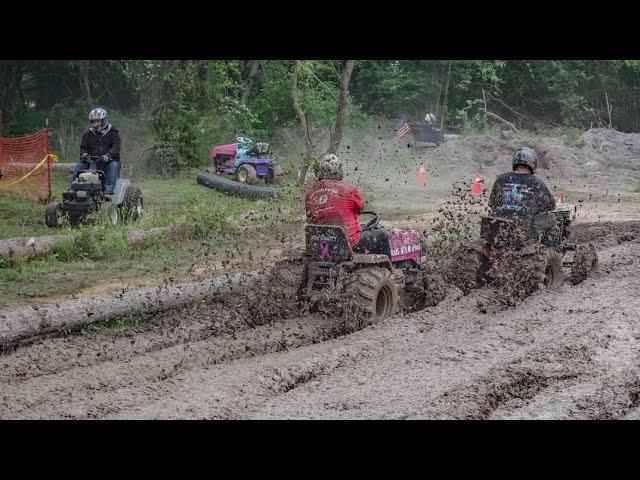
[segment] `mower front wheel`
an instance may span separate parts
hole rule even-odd
[[[47,227],[52,228],[58,228],[61,226],[63,218],[63,212],[58,203],[51,203],[46,206],[45,213],[45,223]]]
[[[256,170],[252,165],[244,164],[239,167],[236,172],[236,179],[239,183],[250,184],[255,184],[257,181],[257,174]]]

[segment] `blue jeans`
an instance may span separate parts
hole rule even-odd
[[[105,191],[110,194],[113,194],[117,180],[118,180],[121,166],[119,161],[113,160],[107,163],[105,162],[95,162],[96,169],[105,172]],[[75,167],[72,173],[72,177],[75,178],[78,173],[82,170],[88,170],[90,167],[90,163],[86,161],[80,161]]]

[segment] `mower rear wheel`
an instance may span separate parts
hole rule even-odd
[[[266,183],[269,184],[275,184],[280,183],[281,180],[284,173],[283,169],[279,165],[275,165],[272,169],[270,169],[266,177],[265,178]]]
[[[51,203],[46,206],[45,213],[45,223],[47,227],[52,228],[58,228],[61,226],[63,218],[63,212],[58,203]]]
[[[345,289],[348,299],[352,301],[358,313],[374,321],[379,321],[387,318],[396,313],[398,306],[398,291],[390,271],[379,267],[372,267],[358,270],[349,275],[346,280]]]
[[[448,280],[462,290],[465,295],[476,289],[480,288],[485,285],[490,267],[490,260],[481,252],[479,248],[471,247],[463,247],[455,252],[450,261],[448,275]]]
[[[144,212],[141,188],[129,186],[125,193],[123,203],[122,205],[124,217],[134,221],[142,217]]]
[[[236,180],[240,183],[251,184],[255,184],[257,181],[257,174],[256,169],[251,165],[245,164],[240,166],[236,172]]]
[[[596,270],[598,266],[598,256],[594,245],[590,244],[586,245],[578,245],[574,253],[572,269],[571,270],[570,279],[572,284],[576,285],[582,282],[591,276]]]
[[[556,252],[549,252],[546,257],[546,261],[543,263],[544,267],[544,271],[543,284],[545,289],[550,290],[554,290],[558,288],[562,285],[564,278],[563,265],[562,260],[563,256]]]

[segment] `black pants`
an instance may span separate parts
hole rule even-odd
[[[374,229],[362,231],[359,243],[352,248],[355,253],[367,253],[384,254],[390,256],[390,249],[388,235],[386,231],[382,229]]]

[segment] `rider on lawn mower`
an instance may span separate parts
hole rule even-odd
[[[380,229],[375,228],[363,231],[358,219],[359,214],[363,211],[364,202],[357,188],[343,181],[342,161],[334,154],[327,154],[314,165],[314,171],[317,181],[311,185],[305,196],[307,219],[309,223],[319,225],[335,225],[343,227],[346,231],[349,243],[355,253],[388,253],[388,239],[384,232]]]
[[[107,111],[101,108],[93,108],[89,114],[90,127],[88,131],[83,135],[80,148],[81,152],[81,159],[72,172],[74,179],[81,170],[89,170],[90,164],[86,157],[101,157],[101,161],[96,163],[96,168],[104,172],[106,178],[104,187],[105,199],[109,199],[114,192],[115,186],[119,176],[120,168],[120,156],[121,142],[119,131],[108,122],[108,115]]]
[[[538,156],[532,148],[522,147],[515,151],[512,163],[513,171],[502,174],[496,180],[493,186],[489,200],[489,206],[494,216],[513,220],[523,226],[527,237],[531,238],[535,237],[544,243],[546,238],[556,225],[555,218],[549,213],[556,208],[555,200],[545,183],[535,176],[538,163]]]

